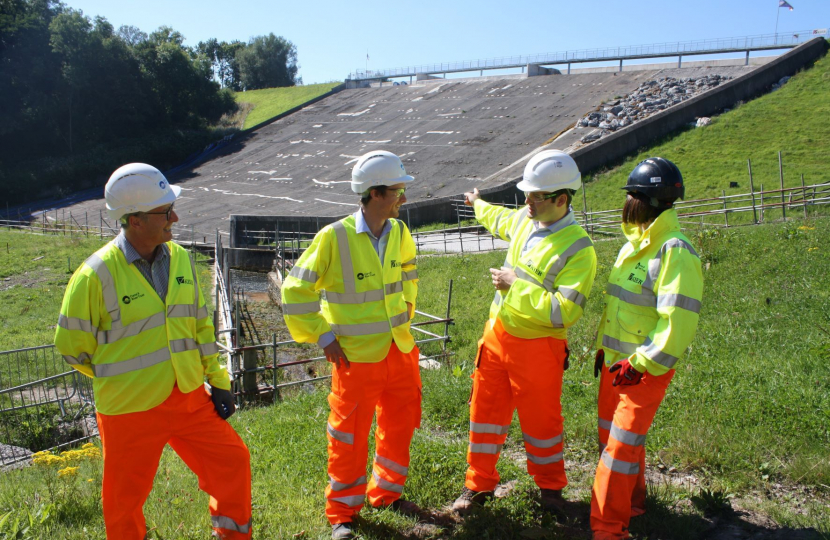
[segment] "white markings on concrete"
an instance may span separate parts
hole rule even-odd
[[[274,174],[279,171],[273,170],[269,170],[271,171],[248,171],[249,174],[262,174],[269,175],[269,176]]]
[[[308,140],[298,140],[294,141],[289,141],[291,145],[295,144],[302,143],[312,143],[312,141]],[[299,155],[298,153],[297,155]]]
[[[440,91],[441,88],[447,84],[448,83],[444,83],[439,85],[435,88],[426,93],[428,94],[435,93],[439,91]]]
[[[428,131],[427,134],[452,134],[455,132],[453,131]]]
[[[414,101],[419,101],[423,99],[423,96],[419,96],[419,97],[413,99],[410,101],[416,102]]]
[[[324,126],[322,124],[319,124],[311,126],[314,128],[319,128]]]
[[[290,177],[272,177],[274,178],[269,178],[266,180],[275,181],[290,181],[293,179]]]
[[[370,111],[370,107],[361,111],[352,113],[339,113],[338,116],[345,116],[354,117],[362,115]]]
[[[358,204],[354,203],[346,203],[330,201],[317,198],[313,199],[316,201],[339,205],[355,206],[359,206]]]
[[[391,142],[391,138],[390,140],[369,140],[363,141],[364,143],[377,144],[383,144]]]
[[[345,133],[350,134],[365,134],[368,132],[364,131],[348,131]]]
[[[312,179],[313,182],[319,184],[323,185],[327,185],[343,183],[350,183],[351,181],[352,180],[340,181],[320,181],[316,179]]]
[[[447,113],[439,114],[436,116],[442,117],[459,115],[463,113],[460,110],[459,112]]]
[[[220,193],[224,195],[239,196],[245,196],[256,197],[260,198],[282,200],[286,200],[299,203],[303,203],[305,201],[294,199],[289,197],[275,196],[271,196],[255,193],[241,193],[229,191],[230,190],[216,189],[214,188],[212,191]]]

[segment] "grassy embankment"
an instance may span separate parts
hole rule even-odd
[[[647,516],[633,520],[632,530],[642,538],[706,538],[711,522],[706,519],[724,500],[794,528],[815,527],[825,539],[830,533],[830,463],[826,450],[830,442],[830,350],[830,296],[825,283],[830,267],[830,221],[818,219],[722,231],[690,233],[704,261],[706,288],[698,335],[687,357],[683,359],[647,442],[651,471],[665,471],[652,479]],[[568,527],[557,526],[540,513],[533,486],[525,474],[518,422],[514,421],[500,465],[503,481],[518,481],[511,495],[490,505],[462,523],[414,528],[415,522],[386,512],[365,511],[364,538],[584,538],[591,479],[596,460],[595,421],[596,380],[592,377],[592,339],[602,307],[600,295],[620,244],[616,241],[597,242],[599,266],[596,284],[583,319],[571,331],[572,367],[566,374],[563,401],[567,435],[565,451],[571,483],[565,492],[575,517]],[[456,496],[464,477],[471,361],[492,294],[486,268],[500,264],[504,254],[422,257],[418,267],[421,279],[420,309],[441,313],[448,279],[455,279],[453,344],[455,368],[424,373],[424,417],[413,443],[413,459],[406,497],[436,511]],[[254,483],[254,520],[258,538],[326,538],[329,530],[324,517],[326,391],[322,387],[311,393],[302,392],[278,405],[240,411],[232,422],[252,450]],[[99,502],[100,463],[85,463],[78,476],[61,480],[49,495],[49,471],[33,468],[5,473],[0,484],[0,513],[27,520],[26,513],[50,516],[30,529],[33,538],[104,538]],[[51,334],[60,298],[68,274],[64,269],[66,253],[88,253],[95,246],[46,237],[40,247],[1,258],[0,275],[17,280],[21,270],[41,281],[28,288],[22,283],[2,292],[4,344],[10,332]],[[209,526],[205,495],[199,492],[195,478],[169,450],[164,455],[146,510],[155,538],[201,538]],[[1,232],[0,240],[13,246],[41,242],[41,238]]]
[[[619,188],[624,185],[627,177],[636,164],[650,156],[662,156],[675,162],[684,174],[687,199],[720,197],[723,189],[727,195],[749,193],[750,187],[746,160],[751,158],[755,191],[780,188],[777,151],[782,151],[785,187],[801,187],[801,173],[807,185],[830,181],[826,165],[827,145],[830,140],[830,125],[826,120],[830,113],[830,55],[816,61],[812,68],[799,72],[779,90],[743,104],[728,112],[712,118],[712,124],[703,128],[688,128],[632,155],[604,170],[585,176],[588,207],[595,211],[622,207],[623,197]],[[748,223],[753,215],[749,213],[730,215],[730,223]],[[781,208],[767,211],[767,219],[781,218]],[[574,206],[581,210],[582,202],[580,193]],[[730,188],[730,182],[738,182],[739,188]],[[787,213],[801,212],[801,208],[792,208]],[[723,217],[710,220],[723,224]],[[780,202],[780,194],[775,200]]]
[[[248,112],[244,122],[243,129],[248,129],[328,92],[340,83],[334,82],[292,87],[264,89],[235,93],[235,98],[241,109]]]

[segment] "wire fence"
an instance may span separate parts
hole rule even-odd
[[[348,75],[348,79],[355,80],[415,76],[419,74],[462,72],[468,71],[515,68],[531,64],[541,64],[545,65],[607,61],[626,59],[638,59],[685,55],[710,54],[794,47],[818,36],[827,35],[827,29],[811,29],[798,31],[724,38],[697,40],[616,47],[596,48],[513,56],[507,56],[467,61],[455,61],[376,70],[358,69]]]
[[[52,344],[51,345],[0,352],[0,468],[27,460],[33,452],[75,445],[97,435],[92,384],[91,380],[68,366]]]

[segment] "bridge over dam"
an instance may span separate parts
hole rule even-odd
[[[184,191],[176,206],[181,226],[211,238],[216,229],[230,233],[238,245],[238,230],[286,230],[316,231],[319,226],[357,210],[357,197],[348,186],[353,159],[372,149],[385,149],[399,154],[416,181],[409,186],[401,217],[413,226],[440,221],[455,222],[452,200],[475,187],[513,202],[516,182],[528,157],[543,147],[569,150],[585,173],[620,157],[702,116],[709,115],[768,90],[771,84],[821,56],[827,48],[827,40],[815,39],[761,65],[670,68],[633,71],[532,76],[523,75],[425,81],[410,85],[344,89],[283,118],[238,137],[194,168],[170,176]],[[664,77],[693,78],[715,74],[732,78],[719,86],[589,144],[581,145],[578,140],[592,129],[574,127],[577,121],[608,101],[631,93],[642,83]],[[67,209],[77,215],[99,215],[103,200],[84,201]]]

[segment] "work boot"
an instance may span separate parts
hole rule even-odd
[[[400,514],[410,516],[419,516],[422,512],[422,510],[416,503],[402,499],[398,499],[386,507]]]
[[[474,505],[482,505],[486,502],[494,497],[494,491],[477,492],[470,489],[465,486],[460,495],[453,503],[451,509],[461,516],[465,516],[471,513]]]
[[[343,523],[332,524],[332,534],[331,536],[332,540],[350,540],[356,538],[351,528],[352,522],[345,522]]]
[[[566,517],[565,506],[565,501],[560,490],[547,489],[543,488],[541,490],[541,504],[543,511],[550,513],[559,520]]]

